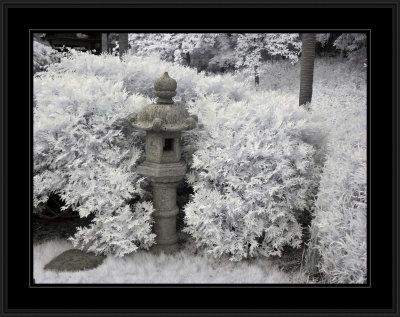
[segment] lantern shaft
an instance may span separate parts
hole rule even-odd
[[[153,203],[156,211],[154,214],[155,222],[153,230],[156,235],[156,244],[152,249],[157,252],[162,251],[168,253],[178,250],[178,236],[176,232],[176,217],[179,211],[179,209],[176,203],[176,199],[177,187],[179,182],[167,183],[152,182],[153,188]]]

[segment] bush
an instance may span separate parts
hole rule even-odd
[[[367,228],[366,205],[366,148],[349,146],[333,142],[331,145],[342,149],[328,157],[323,173],[315,209],[315,217],[312,222],[311,233],[313,243],[311,244],[318,252],[321,259],[318,265],[320,272],[324,274],[324,278],[327,283],[366,283],[367,253],[367,241],[366,236]]]
[[[96,214],[92,227],[80,230],[72,240],[74,245],[99,253],[111,253],[121,256],[136,250],[138,246],[147,248],[155,241],[150,229],[152,205],[143,201],[146,195],[140,187],[142,180],[135,172],[135,166],[141,155],[143,142],[142,137],[127,125],[124,118],[147,104],[149,100],[139,95],[128,96],[122,89],[122,82],[114,81],[98,76],[88,76],[78,73],[57,74],[51,70],[34,78],[34,92],[36,104],[34,111],[34,205],[36,206],[47,201],[49,194],[58,193],[65,202],[63,209],[72,208],[78,211],[81,217],[85,217],[92,213]]]
[[[86,74],[88,76],[99,76],[108,78],[109,80],[122,81],[128,93],[137,93],[145,95],[149,97],[154,97],[153,88],[154,80],[166,71],[178,82],[177,95],[174,100],[188,101],[212,94],[219,94],[230,98],[237,101],[240,100],[250,98],[255,90],[251,86],[239,80],[233,75],[228,74],[208,76],[203,72],[199,73],[194,69],[177,64],[163,61],[156,55],[152,55],[145,57],[129,55],[124,55],[122,62],[109,54],[95,55],[74,52],[68,57],[63,59],[62,63],[50,65],[51,72],[59,74],[72,73]]]
[[[313,205],[313,196],[317,187],[319,174],[316,160],[317,152],[323,150],[324,136],[318,123],[318,118],[298,106],[297,98],[284,96],[277,93],[269,92],[259,94],[248,101],[235,102],[226,98],[214,96],[208,97],[191,104],[191,111],[198,114],[200,122],[204,122],[204,130],[197,133],[196,140],[186,140],[185,144],[195,141],[195,149],[191,163],[191,170],[185,180],[194,187],[194,197],[185,207],[185,231],[193,236],[198,247],[205,247],[209,253],[217,257],[228,254],[231,260],[260,256],[281,255],[284,246],[300,247],[303,230],[297,219]]]
[[[275,57],[288,58],[294,62],[298,60],[298,55],[301,49],[301,41],[297,33],[286,34],[282,33],[173,33],[129,33],[129,42],[135,55],[142,56],[147,56],[153,53],[157,53],[162,60],[191,66],[199,71],[220,72],[232,71],[236,68],[242,69],[248,67],[253,70],[254,65],[258,65],[260,61]]]
[[[367,266],[367,212],[366,201],[367,197],[366,156],[367,125],[366,114],[366,72],[359,70],[324,64],[316,77],[317,81],[313,98],[312,107],[325,117],[325,126],[332,126],[327,147],[327,158],[324,166],[314,210],[314,217],[311,228],[311,239],[307,256],[311,272],[315,271],[313,267],[313,262],[317,262],[317,268],[327,283],[365,283]],[[338,80],[324,79],[324,73]]]
[[[83,217],[94,211],[96,215],[91,228],[81,229],[72,240],[76,246],[101,253],[125,254],[150,245],[154,238],[150,232],[152,206],[143,201],[149,196],[140,186],[142,180],[136,173],[135,166],[141,159],[140,149],[144,148],[143,135],[129,127],[123,119],[133,112],[137,112],[150,101],[145,96],[153,96],[153,82],[166,70],[178,83],[177,98],[186,102],[191,112],[199,115],[200,128],[183,134],[183,157],[191,164],[187,180],[194,188],[192,200],[185,208],[186,231],[194,236],[198,247],[205,247],[215,256],[229,255],[233,261],[252,256],[280,254],[284,245],[299,246],[302,233],[298,219],[300,214],[312,206],[319,175],[317,160],[323,150],[324,137],[318,116],[298,106],[297,95],[269,92],[261,93],[232,75],[207,76],[192,69],[160,60],[154,56],[146,57],[125,56],[123,61],[109,55],[94,56],[89,54],[73,52],[59,63],[51,65],[46,73],[35,79],[35,97],[37,105],[35,111],[35,203],[44,202],[51,191],[59,192],[68,207],[76,208]]]
[[[367,37],[365,33],[343,33],[337,38],[333,44],[336,49],[340,50],[342,56],[347,56],[349,64],[356,66],[363,65],[367,62],[367,47],[366,40],[367,42]]]
[[[313,99],[311,109],[313,113],[323,118],[323,125],[328,133],[327,143],[325,151],[319,151],[321,155],[318,160],[324,166],[319,189],[316,195],[316,205],[312,212],[313,217],[311,229],[311,239],[306,257],[310,273],[322,273],[323,280],[329,283],[365,283],[365,279],[367,267],[366,260],[366,236],[367,232],[366,223],[366,131],[366,69],[349,67],[345,59],[338,58],[315,59]],[[291,66],[289,62],[265,62],[260,69],[260,90],[274,90],[282,94],[290,94],[297,95],[299,87],[299,69],[298,65]],[[244,76],[240,75],[241,80],[246,80]]]
[[[49,65],[56,62],[60,62],[61,54],[49,46],[34,40],[33,43],[33,70],[34,74],[38,72],[46,70],[48,66]]]

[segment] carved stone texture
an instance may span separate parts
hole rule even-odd
[[[176,81],[168,76],[168,73],[164,73],[162,77],[156,80],[154,86],[154,92],[158,97],[156,104],[150,104],[145,107],[137,114],[132,114],[127,118],[134,128],[147,131],[164,132],[176,132],[193,129],[197,126],[198,119],[196,115],[190,115],[184,105],[173,102],[172,97],[176,95],[176,91],[177,86]]]
[[[157,97],[158,97],[157,102],[157,103],[166,104],[172,104],[173,102],[172,98],[176,95],[177,82],[169,76],[167,72],[165,72],[163,76],[155,80],[154,87],[154,92]]]
[[[180,145],[180,132],[165,132],[165,133],[149,131],[146,136],[146,143],[145,147],[146,155],[146,161],[150,162],[159,163],[169,163],[178,162],[181,156]]]
[[[194,129],[197,125],[198,119],[196,115],[189,115],[187,110],[183,105],[174,103],[172,97],[176,95],[177,82],[169,76],[166,72],[162,77],[156,80],[154,84],[154,90],[155,94],[158,98],[156,104],[152,104],[145,107],[137,114],[130,115],[127,119],[131,124],[135,128],[147,131],[145,148],[146,156],[146,160],[138,166],[138,173],[149,178],[152,184],[153,190],[153,203],[156,211],[154,215],[155,221],[153,230],[156,235],[156,244],[151,251],[169,253],[178,250],[178,236],[176,230],[176,216],[178,213],[178,207],[176,203],[176,192],[178,184],[183,178],[186,172],[187,166],[181,158],[180,139],[182,130]]]

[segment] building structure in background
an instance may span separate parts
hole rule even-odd
[[[90,51],[95,54],[100,54],[102,50],[101,33],[44,33],[41,37],[44,41],[48,42],[53,48],[59,51],[63,51],[67,47],[72,48],[76,50],[83,51]]]

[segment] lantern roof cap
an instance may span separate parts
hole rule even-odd
[[[152,130],[157,131],[173,132],[194,129],[197,125],[198,119],[196,115],[190,115],[185,106],[173,102],[172,97],[176,95],[177,82],[169,76],[166,71],[162,76],[154,81],[154,94],[158,97],[155,104],[146,105],[138,114],[133,114],[128,117],[128,120],[134,128],[148,131]]]

